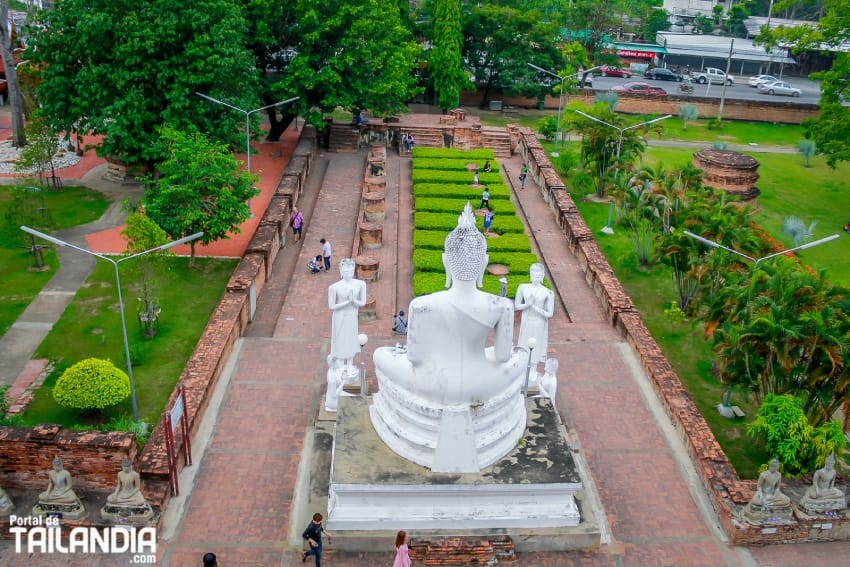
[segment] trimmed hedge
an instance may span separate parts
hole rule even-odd
[[[53,397],[58,404],[66,407],[83,410],[99,410],[119,403],[131,395],[129,376],[122,370],[108,360],[94,358],[88,358],[80,361],[66,369],[58,379],[53,389]]]
[[[422,183],[439,183],[468,184],[472,184],[472,173],[467,171],[449,171],[441,170],[419,169],[414,167],[412,174],[412,178],[414,185]],[[481,185],[503,184],[503,179],[500,173],[496,172],[491,172],[487,173],[479,173],[479,181]]]
[[[467,169],[467,165],[474,162],[479,168],[479,176],[484,173],[482,169],[484,165],[484,161],[471,159],[467,160],[457,159],[435,158],[429,158],[425,159],[416,159],[413,165],[413,170],[427,169],[445,171],[465,171],[471,179],[473,172]],[[491,159],[490,164],[491,169],[490,173],[499,171],[499,167],[497,163]]]
[[[516,252],[491,252],[489,258],[490,264],[502,264],[508,266],[510,277],[521,275],[527,277],[529,273],[529,269],[530,265],[539,261],[537,257],[532,253]],[[426,249],[416,249],[413,253],[413,261],[417,271],[444,273],[444,267],[442,263],[442,251]]]
[[[416,198],[423,197],[434,197],[475,201],[477,199],[478,203],[473,202],[473,205],[480,203],[480,199],[483,189],[472,188],[470,184],[461,184],[447,183],[443,184],[433,183],[424,183],[414,186],[413,193]],[[490,192],[490,200],[499,199],[510,199],[510,189],[503,183],[487,184]],[[458,210],[458,214],[462,211],[462,207]]]
[[[413,154],[413,158],[430,158],[459,159],[475,161],[479,159],[483,160],[490,159],[491,161],[495,160],[495,155],[493,150],[489,148],[483,148],[471,150],[466,150],[446,148],[414,147]]]
[[[415,272],[413,276],[413,290],[414,296],[420,296],[439,291],[445,290],[445,274],[433,272]],[[501,285],[497,276],[485,275],[483,282],[482,290],[495,295],[499,294]],[[520,278],[508,276],[507,297],[511,298],[515,297],[518,285],[522,283],[528,283],[525,278]]]
[[[417,212],[433,212],[448,213],[459,215],[468,200],[474,208],[480,203],[480,195],[475,199],[470,198],[466,199],[423,197],[414,199],[414,207]],[[512,203],[508,197],[499,197],[494,198],[491,193],[490,203],[493,210],[499,214],[509,214],[514,215],[516,211]]]
[[[447,233],[457,227],[459,213],[455,214],[440,212],[422,212],[417,209],[414,218],[414,229],[419,230],[441,230]],[[500,215],[499,210],[494,208],[495,214],[491,230],[497,234],[519,234],[524,233],[524,223],[511,211]],[[483,233],[483,216],[476,216],[476,224]],[[495,239],[488,239],[488,248],[490,241]]]
[[[497,238],[488,239],[488,251],[491,255],[495,252],[522,252],[531,253],[531,247],[527,236],[523,233],[519,234],[506,234]],[[448,231],[421,230],[415,230],[413,235],[414,239],[414,249],[422,248],[443,252],[445,239]]]

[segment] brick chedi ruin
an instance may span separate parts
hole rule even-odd
[[[755,185],[759,177],[758,171],[759,161],[747,155],[733,151],[710,149],[705,149],[694,153],[694,166],[704,171],[703,181],[705,185],[713,188],[723,190],[729,195],[737,196],[741,202],[755,206],[760,191]]]

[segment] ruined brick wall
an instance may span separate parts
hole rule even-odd
[[[32,489],[46,489],[48,481],[48,472],[52,467],[53,458],[58,456],[62,459],[64,468],[70,472],[74,480],[74,487],[83,490],[112,490],[115,486],[117,472],[121,469],[121,462],[124,457],[134,460],[136,456],[135,434],[120,432],[81,431],[64,429],[60,426],[47,424],[29,428],[0,427],[0,472],[3,478],[3,484],[9,487]]]

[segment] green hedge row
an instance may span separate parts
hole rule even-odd
[[[414,186],[413,193],[416,198],[423,197],[429,197],[453,199],[460,199],[473,201],[473,206],[480,204],[480,199],[483,189],[474,188],[469,184],[462,184],[448,183],[444,184],[436,183],[422,183]],[[488,184],[491,200],[500,199],[510,199],[511,194],[509,188],[503,183]],[[477,198],[478,202],[474,202]]]
[[[414,167],[412,174],[412,178],[414,185],[421,183],[448,183],[461,184],[463,183],[472,184],[473,180],[473,173],[466,171],[453,171],[422,169]],[[497,172],[491,172],[489,173],[479,173],[479,183],[483,185],[487,185],[499,183],[504,183],[501,174]]]
[[[433,272],[415,272],[413,276],[413,290],[414,296],[419,296],[438,291],[445,290],[445,274]],[[485,274],[483,281],[482,291],[498,295],[500,291],[500,286],[499,277]],[[511,298],[515,297],[518,285],[522,283],[528,283],[528,279],[524,277],[508,276],[507,296]]]
[[[513,252],[489,252],[488,248],[490,264],[502,264],[508,266],[511,276],[522,275],[526,280],[529,273],[529,267],[534,263],[539,261],[533,253]],[[437,272],[444,273],[444,267],[442,261],[442,251],[423,249],[416,249],[413,253],[413,262],[417,271],[430,272]],[[488,246],[490,242],[488,239]]]
[[[413,154],[413,158],[433,158],[456,159],[470,160],[474,161],[479,159],[483,160],[490,159],[492,163],[495,158],[494,151],[489,148],[484,148],[472,150],[465,150],[444,148],[414,147]]]
[[[419,197],[414,199],[414,207],[417,212],[435,212],[461,214],[460,213],[468,201],[474,208],[480,205],[480,195],[470,195],[466,198],[462,199],[453,198]],[[502,214],[514,214],[515,210],[512,203],[509,198],[500,196],[493,196],[491,193],[490,203],[495,212]]]
[[[475,163],[479,168],[479,176],[483,173],[482,169],[486,160],[467,160],[439,158],[429,158],[425,159],[419,159],[415,160],[413,166],[415,170],[425,169],[445,171],[464,171],[472,178],[473,172],[467,169],[468,163]],[[491,159],[490,164],[491,169],[490,173],[499,171],[499,165]]]
[[[414,229],[419,230],[444,231],[449,232],[457,226],[459,213],[454,214],[442,212],[425,212],[417,209],[414,218]],[[524,224],[513,212],[512,206],[511,211],[504,214],[495,214],[491,230],[499,235],[508,234],[519,234],[524,233]],[[483,233],[483,216],[476,215],[476,224]],[[490,244],[494,239],[488,239],[488,248]]]
[[[527,236],[523,233],[517,234],[506,234],[497,238],[488,239],[488,250],[491,255],[495,252],[520,252],[531,253],[531,247]],[[414,249],[426,249],[437,250],[442,252],[444,248],[444,242],[448,231],[414,230]]]

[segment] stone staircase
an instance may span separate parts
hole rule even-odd
[[[440,148],[444,147],[443,134],[443,130],[438,128],[418,127],[409,131],[414,135],[415,141],[415,145],[418,147],[429,147]]]
[[[483,146],[492,148],[496,157],[501,158],[507,158],[511,157],[511,142],[510,137],[506,130],[501,128],[492,128],[482,127]]]
[[[359,145],[360,133],[358,128],[349,123],[333,122],[330,126],[328,149],[331,152],[354,152],[358,151]]]

